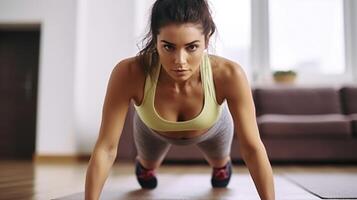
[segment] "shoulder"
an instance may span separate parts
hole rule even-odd
[[[111,81],[113,85],[120,85],[126,88],[127,89],[123,91],[126,91],[131,92],[131,97],[135,96],[137,91],[141,89],[141,88],[144,84],[145,80],[145,74],[143,69],[139,63],[137,57],[130,57],[122,60],[117,63],[113,69],[111,73],[110,83]]]
[[[216,68],[213,73],[216,89],[217,95],[221,95],[221,99],[226,99],[231,113],[234,118],[237,119],[237,116],[245,115],[249,113],[253,114],[255,111],[253,98],[250,85],[243,69],[239,64],[224,58],[215,56],[213,58],[213,62],[212,68]]]
[[[226,58],[215,55],[209,55],[210,61],[211,61],[212,71],[214,75],[217,79],[226,81],[233,78],[243,78],[245,77],[245,73],[240,64]]]
[[[248,86],[246,75],[241,65],[233,61],[226,58],[215,55],[209,55],[210,60],[211,62],[212,70],[214,81],[218,91],[223,91],[225,97],[229,96],[230,92],[232,89],[237,88],[238,90]]]
[[[115,75],[125,76],[127,76],[122,78],[125,78],[135,77],[137,78],[143,76],[145,76],[143,68],[140,65],[137,59],[137,57],[130,57],[122,60],[117,63],[112,72],[113,73],[117,74]]]

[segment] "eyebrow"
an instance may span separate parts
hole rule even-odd
[[[188,46],[193,44],[197,42],[201,42],[198,40],[194,40],[196,41],[193,41],[189,43],[185,44],[185,46]],[[169,42],[165,40],[161,40],[161,42],[163,42],[169,44],[173,46],[177,46],[173,43]]]

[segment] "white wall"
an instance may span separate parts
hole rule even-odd
[[[77,71],[76,76],[75,105],[77,148],[77,153],[86,153],[91,152],[97,137],[101,119],[101,114],[106,88],[110,73],[119,60],[136,54],[136,44],[134,34],[134,1],[118,0],[109,0],[93,1],[79,0],[79,12],[78,19],[79,25],[77,31]]]

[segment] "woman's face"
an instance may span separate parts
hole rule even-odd
[[[198,71],[204,52],[206,48],[205,37],[203,33],[200,25],[189,23],[183,24],[171,24],[160,28],[159,33],[157,36],[157,49],[162,66],[170,77],[176,81],[179,82],[185,81]]]

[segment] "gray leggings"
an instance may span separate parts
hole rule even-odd
[[[190,145],[195,144],[199,149],[203,153],[210,159],[216,159],[214,160],[222,159],[230,155],[232,140],[233,140],[234,130],[233,121],[231,115],[227,106],[226,101],[222,109],[222,113],[220,117],[216,123],[205,133],[199,136],[193,138],[187,139],[174,139],[163,136],[157,133],[145,125],[135,111],[133,122],[134,139],[137,151],[139,157],[145,160],[149,160],[156,161],[161,160],[165,156],[169,149],[171,145]]]

